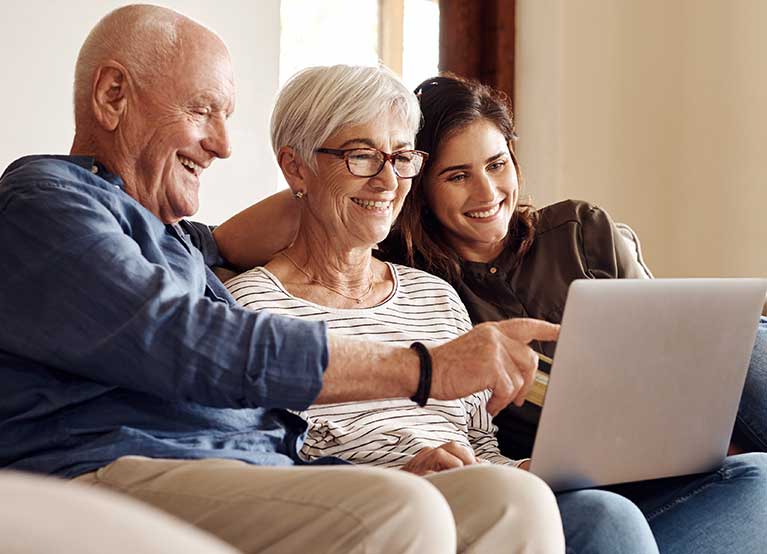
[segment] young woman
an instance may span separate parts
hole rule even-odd
[[[478,83],[451,76],[429,78],[417,88],[424,120],[414,146],[430,155],[420,178],[415,179],[394,231],[380,247],[387,259],[428,271],[447,280],[457,289],[474,323],[518,317],[532,317],[560,323],[570,282],[580,278],[645,278],[650,276],[605,211],[588,203],[568,200],[537,210],[519,202],[520,169],[513,148],[514,131],[511,112],[505,95]],[[767,451],[767,320],[762,318],[733,438],[743,450]],[[503,454],[516,458],[530,456],[541,408],[528,403],[521,408],[512,405],[494,418]],[[553,355],[553,344],[537,344],[543,354]]]

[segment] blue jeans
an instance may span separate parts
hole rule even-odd
[[[719,470],[711,473],[615,486],[605,490],[591,489],[562,493],[557,496],[565,533],[568,554],[602,553],[621,554],[627,553],[638,554],[763,554],[767,549],[767,453],[749,453],[727,458]]]
[[[658,554],[658,547],[648,522],[635,503],[616,493],[597,489],[586,489],[557,494],[557,499],[563,525],[567,554]]]
[[[767,451],[767,318],[762,317],[758,329],[750,364],[743,391],[733,434],[733,440],[744,449],[750,451]]]

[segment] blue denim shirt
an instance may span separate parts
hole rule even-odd
[[[123,182],[86,157],[32,156],[15,161],[0,178],[0,466],[71,477],[93,470],[126,455],[189,459],[213,457],[238,459],[255,464],[283,465],[295,463],[307,427],[304,421],[284,409],[305,410],[319,394],[328,356],[325,324],[242,310],[208,268],[203,257],[181,225],[165,225],[123,190]],[[186,226],[187,231],[200,233],[200,228]]]

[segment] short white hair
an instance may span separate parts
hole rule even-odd
[[[414,139],[421,123],[421,113],[417,98],[391,70],[382,65],[373,67],[367,66],[334,65],[311,67],[300,71],[287,82],[279,93],[271,119],[271,140],[275,156],[283,146],[292,147],[305,163],[316,170],[315,150],[337,131],[344,127],[370,123],[383,115],[393,113],[400,116]]]
[[[163,74],[177,49],[180,34],[179,27],[188,18],[170,9],[157,6],[136,4],[121,7],[104,16],[91,31],[80,49],[75,68],[74,91],[75,124],[86,121],[95,71],[100,65],[110,60],[118,61],[129,70],[133,79],[142,87],[151,84]]]

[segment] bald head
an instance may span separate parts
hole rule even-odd
[[[76,62],[74,88],[74,105],[76,128],[91,123],[89,104],[92,92],[94,76],[101,65],[110,62],[116,62],[124,66],[136,84],[141,87],[150,86],[166,73],[178,54],[184,39],[211,38],[223,44],[213,32],[183,15],[164,7],[138,4],[121,7],[111,12],[101,19],[91,31],[82,46]]]
[[[121,177],[125,191],[165,223],[172,223],[197,211],[201,175],[215,159],[228,157],[231,150],[228,133],[227,120],[234,108],[234,79],[228,50],[220,38],[203,26],[169,9],[144,5],[134,5],[121,8],[109,14],[97,24],[84,43],[77,62],[75,84],[75,134],[71,154],[94,156],[109,172]]]

